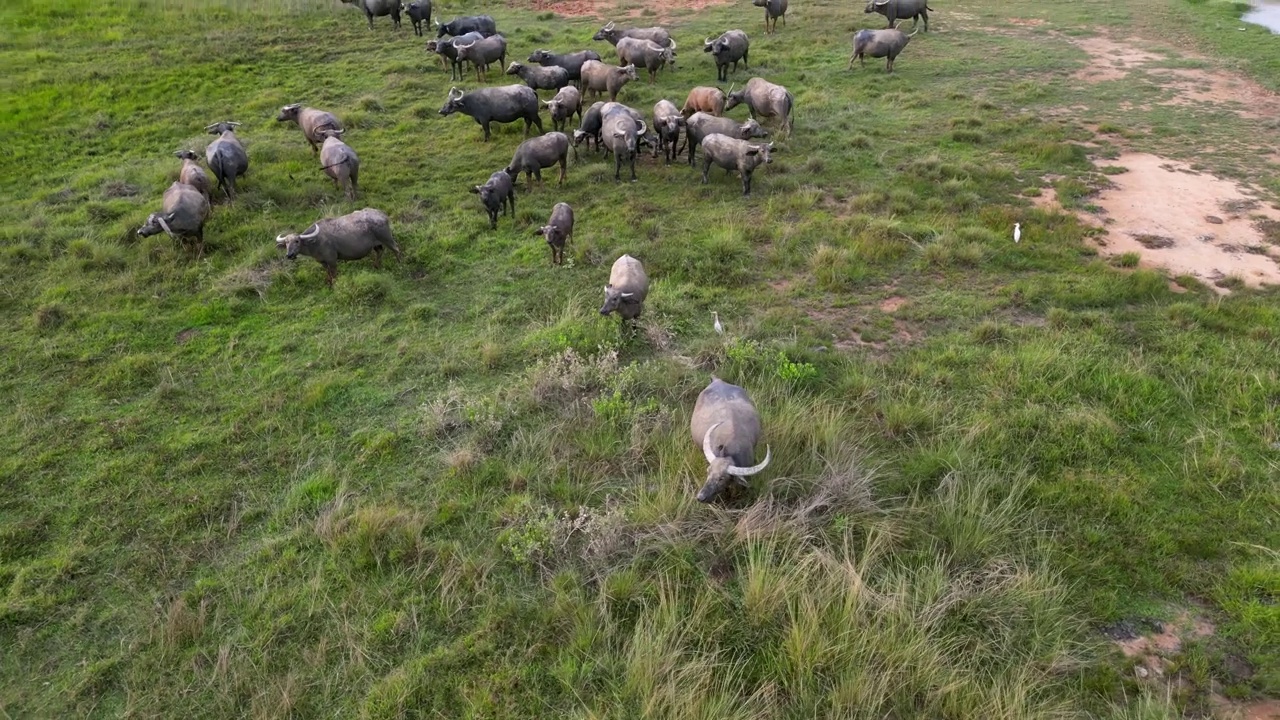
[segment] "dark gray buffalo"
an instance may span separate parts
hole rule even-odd
[[[505,38],[501,35],[493,35],[483,39],[464,44],[455,40],[454,45],[460,62],[471,62],[475,67],[478,82],[487,82],[487,74],[489,65],[495,61],[505,65],[507,43]]]
[[[505,169],[493,173],[485,184],[473,186],[469,191],[480,196],[481,201],[485,208],[491,224],[491,229],[496,229],[498,216],[506,209],[514,220],[515,204],[514,182]]]
[[[406,13],[411,21],[416,35],[420,37],[423,35],[423,25],[430,27],[431,23],[432,7],[432,0],[417,0],[402,8]]]
[[[236,180],[247,172],[249,162],[247,154],[234,130],[241,123],[229,121],[224,121],[210,125],[205,128],[208,133],[219,136],[206,147],[206,161],[214,175],[219,188],[223,189],[229,200],[234,200],[236,193]]]
[[[180,242],[187,238],[194,238],[198,257],[203,256],[203,226],[210,215],[210,204],[202,192],[198,189],[185,183],[175,182],[163,193],[161,213],[151,213],[146,222],[136,233],[140,236],[147,237],[163,232]]]
[[[924,20],[924,30],[928,32],[928,12],[931,8],[927,7],[927,0],[869,0],[864,10],[864,14],[877,13],[882,14],[888,21],[888,28],[892,29],[896,27],[897,21],[909,18],[913,19],[913,31],[922,16]]]
[[[738,30],[730,30],[715,38],[708,38],[704,40],[704,51],[713,55],[717,68],[717,81],[727,81],[730,64],[736,73],[739,60],[743,63],[744,69],[748,69],[749,39],[745,32]]]
[[[556,66],[547,67],[527,65],[513,61],[506,70],[506,74],[519,76],[531,89],[556,90],[567,86],[571,83],[566,69]]]
[[[711,134],[702,139],[703,154],[702,181],[705,185],[709,180],[708,175],[710,166],[714,164],[727,170],[736,170],[741,178],[744,196],[750,195],[751,184],[753,172],[759,165],[771,162],[772,143],[766,144],[756,144],[718,134]]]
[[[635,162],[641,142],[647,132],[647,124],[637,117],[636,111],[617,104],[611,111],[607,105],[602,111],[602,125],[601,136],[605,148],[615,156],[615,181],[620,181],[620,170],[623,162],[629,163],[632,183],[636,181]]]
[[[741,123],[731,118],[720,117],[699,111],[685,121],[685,133],[690,167],[693,167],[698,144],[705,138],[713,134],[719,134],[742,140],[767,137],[769,133],[754,118]]]
[[[783,86],[771,83],[761,78],[756,77],[749,80],[744,89],[728,94],[725,109],[726,113],[741,103],[748,107],[750,116],[754,119],[774,117],[781,118],[782,128],[789,135],[793,126],[792,113],[794,106],[794,95]]]
[[[378,209],[366,208],[340,217],[323,219],[317,222],[301,234],[293,233],[279,235],[276,239],[277,248],[286,250],[286,258],[295,261],[298,255],[310,256],[318,261],[326,270],[326,281],[331,289],[336,278],[338,261],[359,260],[374,252],[374,266],[379,269],[383,249],[390,249],[401,260],[402,254],[393,237],[387,215]]]
[[[509,85],[500,87],[477,89],[467,94],[455,87],[450,90],[446,103],[438,112],[444,116],[459,113],[470,116],[483,128],[485,142],[491,138],[490,126],[491,122],[508,123],[523,119],[526,123],[525,134],[527,138],[531,126],[536,125],[540,134],[544,130],[540,119],[538,98],[534,90],[524,85]]]
[[[467,44],[484,38],[485,36],[477,32],[472,32],[464,35],[452,38],[432,40],[426,43],[426,51],[437,53],[441,58],[442,62],[449,65],[451,69],[451,80],[462,80],[465,63],[458,56],[457,43]]]
[[[846,69],[851,69],[855,58],[859,60],[860,66],[865,67],[865,57],[879,58],[886,57],[886,72],[891,74],[897,56],[901,53],[918,30],[914,30],[909,36],[898,29],[889,29],[875,30],[863,29],[854,35],[854,49]]]
[[[765,26],[767,35],[777,32],[777,21],[781,17],[784,28],[786,24],[785,17],[788,6],[788,0],[753,0],[753,5],[765,8]],[[772,20],[772,29],[769,27]]]
[[[567,86],[560,89],[552,100],[544,102],[551,116],[554,130],[562,132],[566,130],[568,120],[575,114],[582,119],[581,94],[578,89],[572,86]]]
[[[457,37],[472,32],[477,32],[486,37],[497,34],[496,23],[491,16],[485,15],[481,16],[470,16],[460,17],[444,23],[436,22],[438,39],[448,35]]]
[[[624,254],[613,263],[608,284],[604,287],[605,301],[600,310],[601,315],[607,315],[615,311],[619,314],[622,323],[633,320],[641,314],[649,286],[649,280],[641,262],[629,255]]]
[[[564,54],[556,54],[544,49],[537,49],[528,57],[527,61],[539,64],[544,67],[560,67],[566,70],[571,81],[576,81],[580,80],[582,64],[589,60],[601,61],[601,56],[593,50],[587,50]]]
[[[395,28],[399,29],[401,25],[400,14],[402,5],[401,0],[342,0],[343,4],[351,4],[362,10],[367,16],[369,27],[372,31],[374,17],[391,15]]]
[[[574,226],[574,214],[572,208],[567,203],[559,202],[553,208],[548,224],[540,227],[534,233],[543,236],[551,249],[553,265],[559,265],[563,264],[565,245],[571,240]]]
[[[771,451],[767,446],[765,459],[758,465],[754,465],[755,449],[761,435],[761,423],[759,414],[744,388],[727,383],[713,375],[710,383],[699,395],[691,418],[690,429],[693,442],[700,447],[709,466],[706,481],[695,497],[700,502],[710,502],[732,482],[741,487],[747,487],[745,478],[761,472],[770,463]]]
[[[602,140],[600,136],[603,124],[602,110],[606,103],[605,101],[599,101],[592,104],[584,114],[580,114],[580,127],[573,132],[573,140],[575,147],[585,141],[589,150],[593,141],[598,152]]]
[[[570,145],[569,138],[562,132],[551,132],[544,135],[526,140],[517,148],[510,163],[506,169],[507,174],[515,181],[521,172],[526,172],[527,186],[531,191],[534,177],[542,184],[541,169],[560,164],[559,186],[566,179],[567,159]]]

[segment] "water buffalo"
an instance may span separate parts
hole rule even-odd
[[[432,0],[415,0],[403,9],[407,14],[413,26],[416,36],[423,37],[423,28],[424,22],[429,28],[431,24],[432,6]]]
[[[390,15],[397,30],[401,25],[400,15],[401,9],[401,0],[340,0],[345,4],[351,4],[361,9],[367,16],[369,28],[373,30],[373,18]]]
[[[581,121],[582,116],[581,99],[581,94],[578,89],[571,86],[567,86],[560,89],[552,100],[544,102],[551,116],[554,130],[563,132],[566,128],[568,120],[576,113]]]
[[[653,111],[653,125],[656,132],[658,141],[655,148],[655,157],[658,150],[663,152],[664,159],[668,164],[675,159],[678,146],[680,129],[685,123],[685,118],[671,101],[663,99],[655,103]]]
[[[585,114],[580,114],[580,127],[574,131],[573,138],[575,147],[582,142],[586,141],[590,150],[592,141],[596,143],[596,150],[600,150],[601,132],[603,123],[602,110],[606,102],[598,101],[590,106]]]
[[[223,189],[229,200],[234,200],[236,192],[236,179],[246,174],[249,164],[248,156],[234,130],[241,123],[229,121],[224,121],[210,125],[205,128],[208,133],[219,136],[206,147],[206,161],[213,172],[219,188]]]
[[[532,66],[513,61],[506,70],[506,74],[519,76],[531,89],[557,90],[570,84],[567,70],[557,66]]]
[[[785,87],[771,83],[761,78],[756,77],[749,80],[743,90],[728,93],[725,109],[726,113],[739,104],[747,105],[751,118],[781,117],[782,127],[789,136],[793,126],[792,113],[794,106],[794,96]]]
[[[472,32],[464,35],[446,39],[431,40],[426,43],[426,51],[435,52],[441,57],[442,63],[448,64],[451,70],[451,80],[462,80],[465,64],[458,56],[457,43],[467,44],[471,42],[483,39],[485,36],[478,32]]]
[[[485,142],[491,138],[490,122],[508,123],[522,119],[526,122],[525,134],[527,138],[531,126],[536,125],[540,134],[544,130],[540,119],[538,98],[534,90],[524,85],[509,85],[500,87],[478,89],[465,94],[456,87],[450,89],[446,103],[438,112],[445,117],[456,112],[471,116],[483,129]]]
[[[526,173],[527,186],[531,191],[534,177],[542,183],[541,169],[559,164],[560,170],[558,185],[563,183],[566,177],[567,159],[570,145],[569,138],[562,132],[551,132],[544,135],[526,140],[517,148],[506,170],[514,182],[522,171]]]
[[[777,22],[779,17],[782,19],[784,28],[786,24],[785,17],[788,5],[788,0],[753,0],[753,5],[765,8],[765,25],[767,34],[771,34],[777,32]],[[770,29],[770,23],[772,20],[772,29]]]
[[[846,69],[851,69],[855,58],[859,60],[861,67],[865,67],[865,57],[879,58],[883,57],[887,58],[886,67],[886,73],[892,73],[896,57],[900,54],[918,30],[914,30],[908,35],[897,29],[890,29],[874,30],[864,29],[856,33],[854,39],[854,49]]]
[[[617,29],[614,22],[609,22],[596,33],[592,39],[596,41],[604,40],[615,46],[623,38],[633,38],[649,40],[663,47],[671,46],[674,50],[674,45],[671,41],[670,33],[664,28],[657,26],[646,28],[631,28]]]
[[[685,123],[685,135],[690,167],[693,167],[698,145],[704,138],[713,134],[719,134],[742,140],[767,137],[769,133],[754,118],[741,123],[731,118],[719,117],[700,112],[688,118]]]
[[[328,129],[342,130],[343,128],[337,117],[328,112],[308,107],[304,107],[300,104],[293,104],[282,107],[277,118],[278,122],[292,121],[299,126],[314,152],[318,152],[319,146],[325,141],[321,131]]]
[[[717,116],[723,115],[726,98],[726,93],[717,87],[703,86],[693,87],[689,93],[682,109],[681,113],[687,118],[697,112],[702,112]]]
[[[605,301],[600,310],[601,315],[607,315],[614,311],[618,313],[623,323],[633,320],[641,314],[649,286],[649,280],[640,261],[628,255],[624,254],[613,263],[608,284],[604,287]]]
[[[470,190],[473,194],[478,194],[487,212],[491,225],[491,229],[496,229],[498,216],[505,209],[509,211],[510,216],[514,219],[515,199],[514,182],[505,169],[493,172],[485,184],[473,186]]]
[[[655,82],[657,72],[668,63],[672,63],[674,68],[675,46],[674,39],[669,47],[664,47],[652,41],[638,38],[621,38],[616,45],[618,57],[622,65],[634,65],[638,67],[643,67],[648,71],[650,84]]]
[[[144,225],[136,232],[140,236],[147,237],[163,232],[182,243],[187,238],[194,238],[196,243],[197,257],[201,257],[204,251],[203,236],[203,227],[210,214],[210,205],[204,194],[198,188],[185,183],[175,182],[163,193],[161,213],[151,213]]]
[[[601,56],[593,50],[587,50],[564,54],[554,54],[544,49],[538,49],[528,57],[527,61],[537,63],[545,67],[560,67],[566,70],[571,81],[580,81],[582,64],[589,60],[601,61]]]
[[[589,60],[583,64],[581,71],[581,79],[584,92],[590,91],[598,95],[603,92],[608,92],[610,101],[616,101],[618,93],[627,82],[638,79],[634,65],[628,65],[624,67],[611,66],[599,61]]]
[[[726,382],[713,375],[710,384],[699,394],[690,422],[690,431],[694,443],[702,448],[704,456],[709,465],[706,481],[695,497],[700,502],[709,502],[722,492],[731,481],[743,487],[748,486],[744,478],[759,473],[770,463],[771,449],[767,447],[765,459],[758,465],[754,465],[755,447],[761,437],[761,423],[759,413],[744,389]]]
[[[571,240],[574,226],[574,214],[572,209],[567,203],[559,202],[553,208],[548,224],[540,227],[534,233],[543,236],[551,249],[553,265],[563,265],[564,246]]]
[[[703,156],[702,183],[707,184],[710,165],[714,164],[727,170],[737,170],[741,179],[744,196],[749,196],[753,172],[758,165],[771,163],[772,143],[764,144],[756,144],[719,134],[712,134],[702,138]]]
[[[615,155],[615,181],[620,181],[620,168],[624,161],[629,163],[632,183],[636,181],[635,160],[639,150],[640,139],[646,134],[647,128],[645,123],[637,120],[627,112],[619,111],[603,115],[603,122],[601,136],[605,147]]]
[[[203,168],[198,163],[198,155],[194,152],[186,149],[173,154],[183,160],[178,182],[193,186],[203,194],[208,200],[211,196],[211,188],[209,179]]]
[[[402,254],[393,237],[387,215],[378,209],[366,208],[343,216],[319,220],[301,234],[293,233],[279,235],[276,239],[277,248],[286,250],[286,258],[295,261],[298,255],[305,255],[314,258],[325,268],[327,283],[331,289],[337,274],[337,262],[361,259],[374,252],[374,268],[379,268],[383,250],[388,249],[395,253],[398,260],[402,258]]]
[[[928,11],[932,9],[927,6],[927,0],[869,0],[864,10],[864,14],[879,13],[886,17],[889,29],[895,28],[898,20],[913,18],[913,30],[922,16],[924,20],[924,31],[928,32]]]
[[[717,68],[717,81],[727,81],[730,64],[736,73],[739,60],[743,63],[744,69],[748,69],[749,39],[745,32],[738,30],[730,30],[723,33],[717,38],[708,38],[704,40],[704,52],[708,52],[713,55]]]
[[[460,62],[471,62],[475,67],[478,82],[487,82],[487,74],[489,65],[495,61],[505,65],[507,43],[505,38],[501,35],[493,35],[482,39],[465,44],[455,41],[454,45]]]
[[[470,16],[460,17],[444,23],[436,22],[438,39],[448,35],[457,37],[472,32],[478,32],[485,37],[497,34],[496,23],[491,16],[485,15],[481,16]]]
[[[340,139],[345,130],[326,129],[321,132],[325,138],[320,154],[322,169],[334,182],[336,187],[343,190],[348,200],[355,200],[358,187],[359,159],[354,151]]]

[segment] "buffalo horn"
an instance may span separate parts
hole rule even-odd
[[[711,437],[713,430],[724,423],[715,423],[709,427],[704,436],[702,447],[707,462],[710,463],[714,461],[716,457],[711,444]]]
[[[771,449],[767,446],[765,459],[760,464],[750,467],[745,467],[731,466],[727,469],[727,473],[739,477],[751,476],[758,473],[764,469],[769,463],[771,458]]]

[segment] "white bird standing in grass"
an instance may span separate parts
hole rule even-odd
[[[724,330],[723,326],[718,316],[718,312],[713,311],[714,325],[714,329],[717,334],[723,334]]]
[[[1013,238],[1016,244],[1020,242],[1021,232],[1020,223],[1015,223],[1013,234]]]

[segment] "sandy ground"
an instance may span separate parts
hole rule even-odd
[[[1193,173],[1188,166],[1152,155],[1129,152],[1111,163],[1127,168],[1129,172],[1109,177],[1116,187],[1104,191],[1092,201],[1106,212],[1108,237],[1100,241],[1100,249],[1107,255],[1135,252],[1141,255],[1140,265],[1164,268],[1174,275],[1192,275],[1210,284],[1225,277],[1236,276],[1252,287],[1280,283],[1280,248],[1267,244],[1256,225],[1258,216],[1280,221],[1280,212],[1260,202],[1256,195],[1234,183],[1207,174]]]

